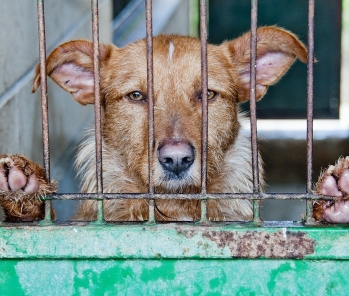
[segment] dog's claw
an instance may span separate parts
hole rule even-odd
[[[316,193],[326,195],[337,197],[337,200],[332,202],[323,200],[316,201],[314,205],[314,218],[317,220],[322,220],[331,223],[349,223],[349,155],[345,158],[341,158],[335,166],[330,166],[322,173],[316,186]]]

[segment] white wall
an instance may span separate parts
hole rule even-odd
[[[18,0],[0,1],[1,16],[0,21],[0,75],[0,153],[22,153],[40,163],[42,160],[40,91],[31,95],[32,82],[35,66],[38,62],[38,37],[36,1]],[[90,1],[82,0],[45,0],[45,9],[47,53],[60,43],[73,38],[86,38],[91,39],[91,22]],[[86,118],[91,116],[90,108],[83,108],[73,101],[70,95],[61,90],[49,80],[48,91],[50,113],[49,117],[50,123],[52,163],[57,163],[62,153],[67,146],[77,135],[86,122]],[[111,0],[101,0],[100,5],[100,42],[110,42],[112,34],[111,29]]]

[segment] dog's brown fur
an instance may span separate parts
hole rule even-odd
[[[154,96],[155,138],[152,169],[154,173],[155,193],[200,193],[201,175],[201,96],[200,41],[194,38],[170,35],[154,37]],[[103,167],[104,193],[143,193],[148,191],[148,171],[147,84],[146,49],[145,40],[140,40],[121,49],[112,45],[100,45],[101,99],[102,103]],[[212,97],[208,105],[208,193],[225,192],[252,192],[251,151],[249,137],[241,133],[243,117],[239,112],[237,103],[249,100],[250,78],[250,33],[218,46],[208,45],[208,88]],[[60,45],[47,58],[47,74],[58,84],[73,95],[74,99],[83,105],[94,103],[92,43],[84,40],[76,40]],[[275,27],[258,28],[256,94],[257,101],[264,95],[269,85],[275,84],[296,59],[307,62],[307,49],[291,32]],[[104,200],[105,220],[143,221],[148,219],[148,208],[146,200]],[[156,205],[156,219],[165,221],[178,220],[184,221],[197,220],[200,216],[199,201],[177,200],[157,200]],[[162,146],[171,147],[177,144],[193,151],[194,161],[181,178],[170,178],[159,160]],[[251,202],[244,200],[208,201],[208,216],[210,220],[250,220],[252,216]],[[82,192],[96,192],[94,137],[92,132],[80,146],[77,158],[78,171],[82,179]],[[96,201],[85,201],[81,204],[76,218],[80,220],[96,220]],[[33,92],[38,88],[40,81],[39,69],[37,66]],[[260,164],[260,181],[263,188],[263,170]],[[11,210],[2,203],[11,218]]]

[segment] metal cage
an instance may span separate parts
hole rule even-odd
[[[145,194],[103,194],[101,117],[100,98],[98,11],[98,0],[91,0],[94,57],[96,160],[97,192],[92,194],[56,194],[45,197],[45,219],[39,223],[21,224],[2,223],[0,230],[0,289],[2,296],[14,289],[18,294],[35,295],[111,294],[146,295],[205,295],[210,293],[220,295],[277,294],[330,294],[345,295],[349,265],[348,230],[346,226],[315,226],[312,216],[313,201],[325,197],[312,194],[313,97],[314,29],[314,12],[315,0],[308,0],[308,80],[307,105],[307,194],[266,194],[259,191],[255,90],[256,84],[256,41],[258,0],[251,0],[251,84],[250,91],[251,133],[254,193],[228,194],[211,194],[206,192],[207,126],[207,98],[203,95],[202,108],[202,193],[193,195],[171,194],[154,194],[152,173],[149,168],[149,192]],[[240,198],[253,200],[254,220],[247,223],[220,223],[207,221],[205,200],[217,198]],[[201,221],[190,223],[157,223],[154,214],[154,200],[164,198],[201,199]],[[106,223],[103,217],[103,199],[115,199],[120,198],[140,198],[149,200],[149,221],[142,223]],[[98,200],[98,220],[91,222],[58,223],[51,220],[51,201],[57,199],[73,200],[90,199]],[[37,0],[40,56],[44,166],[47,179],[50,179],[50,160],[46,70],[45,22],[44,17],[44,0]],[[306,216],[303,221],[289,222],[263,222],[259,215],[260,201],[266,199],[307,199]],[[149,151],[153,149],[152,145],[154,138],[152,28],[152,0],[146,0],[146,32],[147,54]],[[207,93],[207,37],[206,0],[200,0],[201,64],[203,93]],[[149,163],[153,161],[149,152]]]

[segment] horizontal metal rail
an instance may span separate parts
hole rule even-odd
[[[260,200],[274,199],[281,200],[317,200],[321,199],[331,201],[338,199],[338,197],[326,196],[308,193],[259,193],[222,193],[190,194],[172,194],[128,193],[105,193],[101,194],[93,193],[81,193],[67,194],[61,193],[63,194],[53,194],[49,196],[43,196],[42,200],[101,200],[124,199],[177,199],[200,200],[212,200],[235,199]]]

